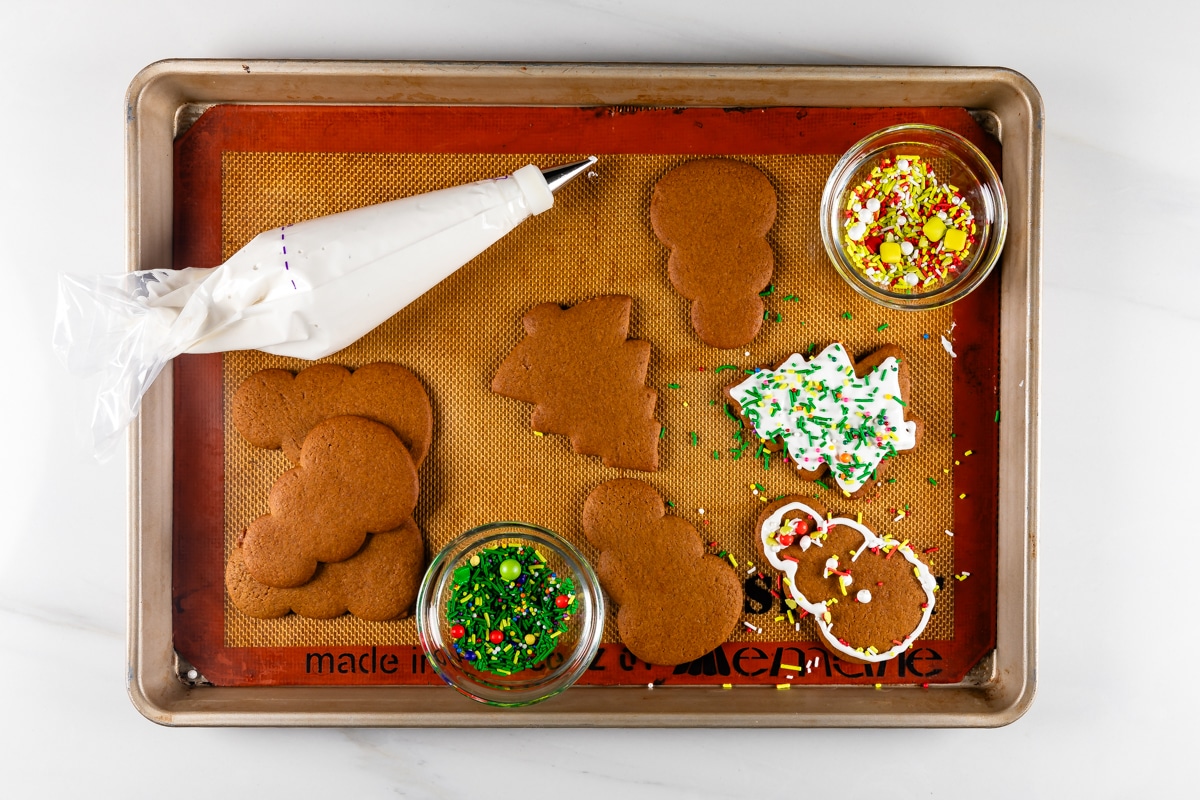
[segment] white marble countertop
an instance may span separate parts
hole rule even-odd
[[[0,418],[7,420],[0,553],[0,784],[10,797],[105,796],[505,796],[527,781],[569,794],[671,797],[795,796],[839,786],[920,797],[1121,797],[1192,788],[1189,723],[1200,714],[1195,661],[1200,649],[1188,562],[1197,525],[1187,508],[1198,471],[1190,458],[1200,367],[1183,359],[1200,327],[1193,289],[1200,280],[1200,193],[1193,178],[1200,64],[1194,55],[1200,5],[1156,0],[1139,4],[1010,2],[982,14],[971,4],[749,2],[590,0],[459,0],[455,3],[210,0],[204,3],[69,2],[8,4],[0,14],[0,158],[0,326],[8,355]],[[1038,696],[1026,717],[1005,729],[885,731],[653,730],[274,730],[161,728],[138,716],[125,691],[125,458],[100,466],[79,450],[75,428],[85,405],[79,384],[58,365],[49,347],[58,272],[119,272],[124,266],[123,94],[142,66],[169,57],[995,65],[1022,71],[1042,91],[1047,113],[1042,336],[1042,463]]]

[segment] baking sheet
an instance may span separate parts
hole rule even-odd
[[[708,712],[711,711],[718,715],[711,718],[720,718],[722,701],[719,698],[714,700],[709,700],[715,705],[709,706],[709,710],[700,712],[700,717],[697,716],[696,710],[692,710],[689,714],[676,715],[671,718],[664,717],[660,717],[656,723],[664,724],[695,723],[696,719],[701,717],[708,718]],[[887,703],[877,703],[876,704],[878,710],[885,711],[887,710]],[[475,718],[481,721],[485,721],[487,717],[486,714]],[[730,716],[725,717],[726,723],[732,721],[734,717]],[[827,715],[826,720],[835,720],[836,717],[828,717]],[[566,712],[565,706],[558,706],[565,712]],[[450,723],[450,717],[446,717],[446,723]],[[256,717],[254,720],[244,720],[241,721],[258,721]],[[647,721],[639,721],[636,723],[647,723]],[[804,705],[802,701],[797,708]],[[216,689],[211,691],[221,691]],[[979,676],[977,675],[977,680],[979,680]],[[801,717],[792,717],[797,719]],[[1010,247],[1012,247],[1012,243],[1010,243]],[[895,722],[899,724],[903,722]],[[792,703],[790,699],[788,702]]]

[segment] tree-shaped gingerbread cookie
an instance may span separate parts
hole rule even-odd
[[[644,385],[650,357],[650,343],[627,339],[632,301],[629,296],[605,296],[565,309],[551,302],[533,307],[522,319],[526,335],[504,359],[492,381],[492,392],[536,405],[532,417],[532,430],[569,436],[575,452],[600,456],[606,466],[649,471],[657,470],[660,423],[653,417],[658,393]]]
[[[796,352],[771,369],[759,369],[738,383],[725,387],[726,397],[768,452],[783,451],[803,479],[815,482],[828,471],[847,498],[867,495],[894,457],[919,445],[923,423],[909,412],[912,399],[910,370],[902,349],[889,343],[855,362],[842,344],[837,341],[809,359]]]

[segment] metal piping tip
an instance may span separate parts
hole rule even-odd
[[[551,192],[556,193],[561,188],[569,183],[592,166],[599,160],[593,155],[584,160],[569,164],[541,170]]]

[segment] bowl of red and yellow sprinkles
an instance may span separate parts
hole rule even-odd
[[[996,265],[1007,231],[1007,210],[1002,184],[992,164],[973,144],[956,133],[936,126],[913,124],[890,127],[864,138],[842,157],[827,180],[821,203],[821,228],[824,245],[837,271],[856,291],[885,306],[901,309],[929,309],[952,303],[975,289]]]
[[[587,669],[596,655],[603,629],[604,603],[598,581],[588,561],[568,542],[549,530],[528,524],[501,522],[474,528],[451,542],[434,558],[420,588],[417,603],[417,632],[432,668],[442,679],[467,697],[495,706],[524,706],[547,699],[570,687]]]

